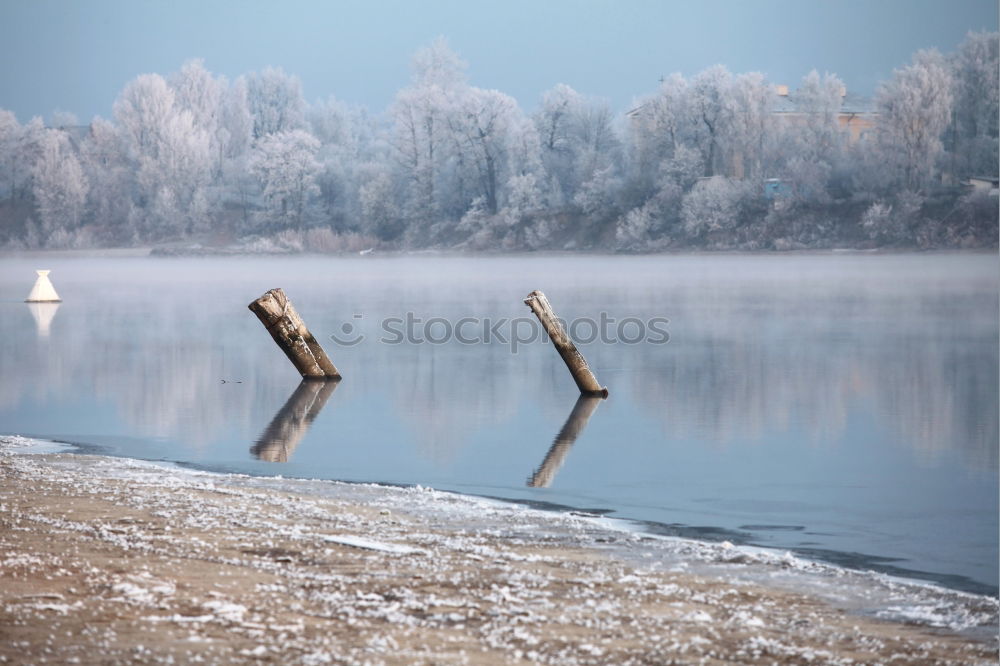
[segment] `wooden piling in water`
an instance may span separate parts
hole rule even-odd
[[[599,395],[605,397],[609,396],[607,387],[601,387],[582,354],[577,349],[557,318],[544,294],[540,290],[535,290],[528,295],[524,302],[538,318],[553,344],[566,364],[581,393],[587,395]]]
[[[271,335],[274,340],[305,379],[340,379],[341,375],[296,311],[281,288],[275,288],[268,291],[247,306],[255,314]]]

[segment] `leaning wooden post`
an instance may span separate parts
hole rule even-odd
[[[600,395],[606,398],[608,394],[608,388],[600,386],[582,354],[578,350],[558,320],[544,294],[540,290],[535,290],[528,295],[524,302],[538,318],[546,332],[570,371],[581,393],[589,395]]]
[[[249,309],[254,312],[276,342],[303,377],[307,379],[340,379],[341,375],[308,329],[284,293],[280,288],[270,290],[248,305]]]

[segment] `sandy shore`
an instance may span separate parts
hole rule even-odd
[[[879,620],[845,612],[814,596],[727,578],[671,570],[622,557],[629,540],[601,548],[615,536],[601,536],[587,520],[546,521],[545,514],[520,507],[481,504],[482,521],[462,528],[440,517],[461,498],[419,489],[332,488],[326,496],[284,491],[247,478],[193,473],[134,462],[73,455],[19,455],[11,442],[0,442],[0,661],[11,663],[163,663],[526,664],[813,663],[956,664],[997,663],[996,640],[985,642],[927,627]]]

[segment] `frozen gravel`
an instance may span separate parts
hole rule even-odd
[[[0,663],[154,663],[437,664],[693,664],[734,663],[823,664],[996,664],[996,600],[889,580],[861,579],[787,556],[717,544],[656,540],[618,529],[587,515],[558,514],[419,488],[396,488],[210,474],[135,461],[60,453],[25,455],[36,442],[0,437]],[[804,591],[796,581],[821,581]],[[878,589],[879,609],[866,595]]]

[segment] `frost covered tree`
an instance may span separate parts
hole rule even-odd
[[[170,76],[169,83],[174,92],[176,106],[191,112],[195,124],[214,133],[219,121],[221,103],[226,86],[225,81],[215,77],[205,68],[202,59],[188,60],[177,73]]]
[[[952,157],[952,169],[958,177],[997,174],[998,128],[1000,121],[1000,32],[970,32],[949,61],[954,80],[952,124],[948,131],[946,143]]]
[[[904,191],[896,195],[894,204],[877,201],[870,205],[861,218],[861,225],[871,238],[882,243],[891,244],[912,240],[914,236],[914,227],[917,223],[920,211],[924,202],[922,197],[918,193]]]
[[[953,82],[951,74],[943,57],[935,50],[924,50],[915,54],[911,63],[894,71],[890,80],[880,86],[876,100],[879,114],[877,134],[881,160],[894,172],[896,184],[910,191],[923,191],[935,176],[937,160],[943,149],[941,137],[950,120]]]
[[[305,220],[309,198],[319,192],[316,182],[321,166],[316,157],[320,145],[317,139],[303,130],[292,130],[267,135],[256,142],[250,164],[261,185],[263,197],[267,207],[268,219],[280,228],[299,228]]]
[[[351,110],[348,105],[338,100],[334,96],[309,106],[306,115],[309,132],[324,145],[346,145],[352,140],[352,125]]]
[[[662,80],[657,94],[648,100],[648,123],[644,126],[645,130],[643,140],[648,142],[654,156],[649,164],[656,164],[665,159],[672,157],[684,138],[685,127],[691,124],[688,83],[678,72]]]
[[[0,109],[0,192],[7,196],[0,196],[0,200],[5,198],[11,200],[17,199],[22,200],[30,198],[32,174],[32,166],[38,158],[40,150],[40,143],[45,132],[44,122],[38,117],[34,117],[26,124],[20,125],[12,112]]]
[[[243,156],[249,149],[253,136],[253,118],[249,108],[247,96],[247,87],[245,79],[240,78],[225,89],[220,103],[219,136],[225,158],[234,159]]]
[[[688,84],[680,74],[675,73],[663,79],[656,93],[643,99],[628,115],[629,167],[629,177],[636,191],[636,195],[641,202],[653,195],[658,186],[656,178],[664,161],[674,160],[677,150],[692,140],[692,120]],[[699,176],[703,162],[699,160]]]
[[[564,84],[559,84],[543,94],[541,106],[533,118],[538,132],[541,144],[545,151],[556,154],[568,151],[572,142],[573,126],[575,116],[579,114],[579,110],[583,104],[583,97],[569,86]]]
[[[57,229],[72,230],[78,226],[82,217],[88,190],[88,184],[82,168],[64,131],[49,128],[40,136],[38,157],[32,168],[34,195],[37,213],[43,235],[48,239]]]
[[[468,171],[459,175],[472,183],[477,196],[481,197],[487,214],[494,215],[499,211],[500,186],[509,175],[509,141],[511,129],[516,123],[516,117],[519,112],[516,102],[510,97],[498,91],[472,88],[462,98],[454,114],[449,117],[449,127],[454,143],[459,164],[466,167]]]
[[[574,125],[583,103],[582,97],[568,85],[559,84],[543,95],[541,106],[533,117],[538,138],[542,162],[552,184],[551,188],[557,201],[562,202],[565,196],[572,197],[578,184],[574,177],[574,165],[577,148],[574,137]]]
[[[655,222],[654,218],[656,214],[655,207],[650,201],[644,205],[630,210],[616,222],[615,233],[615,248],[621,250],[643,249],[649,239],[649,233]]]
[[[33,177],[32,168],[41,153],[41,144],[46,128],[41,117],[35,116],[22,126],[15,152],[18,162],[16,182],[19,183],[20,191],[19,196],[23,198],[29,198]]]
[[[572,201],[586,217],[597,218],[609,212],[613,212],[615,208],[615,197],[620,185],[620,180],[610,165],[594,172],[591,178],[583,184]]]
[[[691,237],[700,238],[715,232],[733,230],[740,224],[743,202],[748,194],[746,186],[740,182],[722,177],[714,177],[701,180],[684,196],[681,214],[685,230]]]
[[[144,161],[140,167],[139,178],[140,185],[148,192],[156,192],[155,200],[159,205],[156,217],[161,229],[188,234],[206,230],[209,220],[207,188],[210,181],[212,160],[211,137],[208,131],[197,126],[189,111],[182,110],[171,115],[163,129],[159,158],[155,161]]]
[[[213,162],[212,170],[214,178],[221,178],[227,149],[231,134],[222,125],[223,119],[223,103],[226,98],[228,85],[224,78],[214,76],[205,68],[202,60],[196,59],[185,62],[180,71],[169,77],[169,83],[175,94],[175,107],[190,112],[195,126],[207,133]]]
[[[757,72],[735,75],[725,101],[730,121],[729,125],[730,137],[728,142],[734,175],[744,178],[759,178],[762,174],[764,166],[766,143],[771,122],[773,94],[771,87],[766,81],[763,75]]]
[[[729,130],[731,119],[731,105],[727,103],[732,83],[732,75],[723,65],[716,65],[700,72],[692,80],[690,88],[690,104],[698,130],[695,141],[703,155],[704,175],[710,177],[722,171],[723,140]]]
[[[346,105],[331,97],[327,100],[310,106],[306,113],[308,130],[319,141],[320,147],[317,158],[322,168],[317,180],[321,201],[329,217],[338,221],[339,225],[343,225],[349,213],[348,203],[352,199],[347,191],[354,187],[353,174],[359,161],[353,139],[351,112]]]
[[[520,112],[513,99],[494,91],[471,88],[466,99],[465,113],[456,115],[449,127],[452,132],[457,180],[460,194],[472,195],[472,200],[463,201],[457,239],[465,237],[468,246],[476,249],[523,247],[526,227],[533,224],[539,211],[549,202],[535,124]]]
[[[121,135],[111,123],[97,116],[91,123],[89,131],[81,146],[82,165],[89,185],[88,206],[88,217],[96,225],[106,230],[105,239],[114,243],[133,243],[136,239],[136,230],[128,226],[129,203],[131,199],[130,187],[132,183],[128,166],[127,154]]]
[[[412,73],[410,85],[398,92],[390,110],[392,121],[392,141],[396,160],[407,184],[406,209],[410,216],[410,224],[417,227],[428,227],[439,215],[443,200],[441,189],[445,184],[447,167],[452,156],[451,149],[455,144],[450,128],[460,100],[470,93],[465,78],[465,64],[448,46],[444,39],[438,38],[429,46],[417,51],[412,60]]]
[[[733,74],[721,66],[710,67],[688,80],[676,73],[620,118],[605,104],[561,84],[544,93],[537,111],[529,117],[504,92],[474,87],[466,80],[466,66],[441,38],[413,54],[411,78],[384,115],[371,115],[333,99],[307,106],[298,79],[274,67],[244,75],[231,84],[194,59],[166,78],[150,73],[127,83],[115,103],[113,121],[95,119],[84,137],[78,128],[52,136],[38,117],[22,125],[11,112],[0,111],[0,241],[23,246],[26,234],[39,243],[59,231],[58,241],[74,242],[74,226],[113,244],[186,238],[220,226],[233,231],[283,232],[285,246],[344,247],[338,234],[365,233],[389,243],[493,248],[598,247],[605,243],[624,250],[650,250],[689,242],[760,247],[777,238],[800,244],[855,241],[859,226],[828,223],[845,210],[876,243],[973,244],[995,238],[994,209],[987,200],[957,204],[946,224],[924,213],[923,205],[935,183],[953,185],[969,175],[996,175],[998,142],[998,33],[972,33],[947,60],[935,52],[919,52],[878,91],[878,125],[872,139],[851,144],[840,127],[843,84],[836,76],[811,72],[792,96],[797,108],[777,122],[771,108],[775,97],[760,73]],[[779,176],[796,197],[762,198],[759,178]],[[857,205],[847,206],[852,190],[875,205],[864,218]],[[935,188],[933,205],[958,197],[957,188]],[[52,114],[53,126],[77,124],[68,114]]]
[[[249,222],[251,201],[256,192],[255,180],[249,172],[248,162],[251,144],[253,139],[253,119],[250,113],[247,98],[246,80],[240,77],[225,89],[220,106],[220,116],[217,134],[221,159],[216,155],[216,169],[221,168],[221,173],[217,172],[215,181],[220,185],[221,195],[235,203],[242,212],[242,222],[245,227]]]
[[[493,247],[499,246],[505,249],[517,249],[526,245],[526,235],[530,227],[534,227],[535,234],[531,237],[537,244],[546,233],[539,234],[538,216],[541,211],[543,198],[536,173],[524,173],[512,175],[505,184],[505,204],[492,221],[495,236],[500,243],[494,243]]]
[[[12,199],[16,188],[16,172],[17,168],[16,149],[19,139],[21,128],[13,112],[0,109],[0,199]]]
[[[576,121],[577,142],[579,153],[576,163],[576,177],[581,183],[592,179],[596,171],[609,168],[617,172],[620,159],[620,142],[613,123],[614,114],[605,102],[594,100],[589,100],[580,110]]]
[[[317,158],[323,166],[317,181],[320,189],[320,200],[334,229],[341,231],[356,231],[361,228],[360,191],[365,173],[372,171],[372,162],[385,160],[384,150],[376,139],[378,129],[363,109],[353,108],[331,97],[327,100],[311,106],[306,113],[311,133],[321,142]],[[373,169],[381,173],[384,169],[380,167]]]
[[[50,127],[58,129],[66,129],[78,126],[79,125],[79,121],[76,115],[71,112],[59,110],[52,112],[51,118]]]
[[[844,83],[834,74],[821,75],[814,69],[803,78],[800,86],[793,96],[797,112],[790,123],[782,128],[781,143],[774,164],[774,173],[781,176],[792,188],[794,196],[801,201],[807,200],[815,202],[828,200],[827,192],[836,169],[841,166],[846,156],[847,135],[841,130],[838,119],[845,89]]]
[[[136,229],[152,239],[203,230],[208,221],[208,206],[205,189],[210,177],[211,157],[211,137],[208,131],[196,125],[193,113],[175,104],[175,93],[162,77],[154,74],[140,76],[127,85],[114,106],[114,113],[124,140],[125,147],[135,172],[135,190],[131,217]]]
[[[131,156],[136,159],[144,157],[157,158],[162,144],[162,132],[174,110],[174,94],[164,78],[157,74],[144,74],[129,82],[122,91],[114,104],[113,111],[119,129],[122,133]]]
[[[507,183],[507,202],[503,210],[508,225],[512,226],[521,222],[529,215],[538,212],[542,205],[542,195],[536,175],[532,173],[512,175]]]
[[[363,231],[384,240],[395,241],[403,232],[402,216],[395,203],[397,199],[396,190],[392,175],[384,165],[370,165],[360,182],[359,195],[359,205]]]
[[[842,107],[845,85],[841,79],[834,74],[827,73],[821,77],[816,70],[812,70],[803,80],[795,95],[797,108],[803,115],[801,122],[797,126],[797,149],[811,158],[833,163],[839,157],[844,145],[844,135],[839,125],[838,116]]]
[[[508,129],[507,142],[512,176],[533,175],[539,194],[545,197],[546,204],[553,202],[545,185],[545,170],[542,162],[541,145],[537,130],[531,119],[517,109],[511,118],[511,123]]]
[[[660,162],[659,169],[655,173],[657,177],[658,189],[662,189],[667,184],[675,185],[685,191],[690,189],[699,179],[704,169],[701,152],[687,145],[682,144],[677,146],[672,156]]]
[[[298,77],[287,74],[280,68],[268,67],[261,71],[248,74],[244,77],[248,107],[253,121],[253,136],[258,139],[273,133],[284,132],[303,128],[305,124],[305,105]]]
[[[607,104],[597,100],[587,99],[568,86],[560,84],[544,94],[541,107],[532,119],[538,136],[542,162],[548,175],[556,201],[572,201],[583,184],[593,178],[596,172],[611,166],[617,166],[620,156],[620,142],[613,123],[613,115]]]

